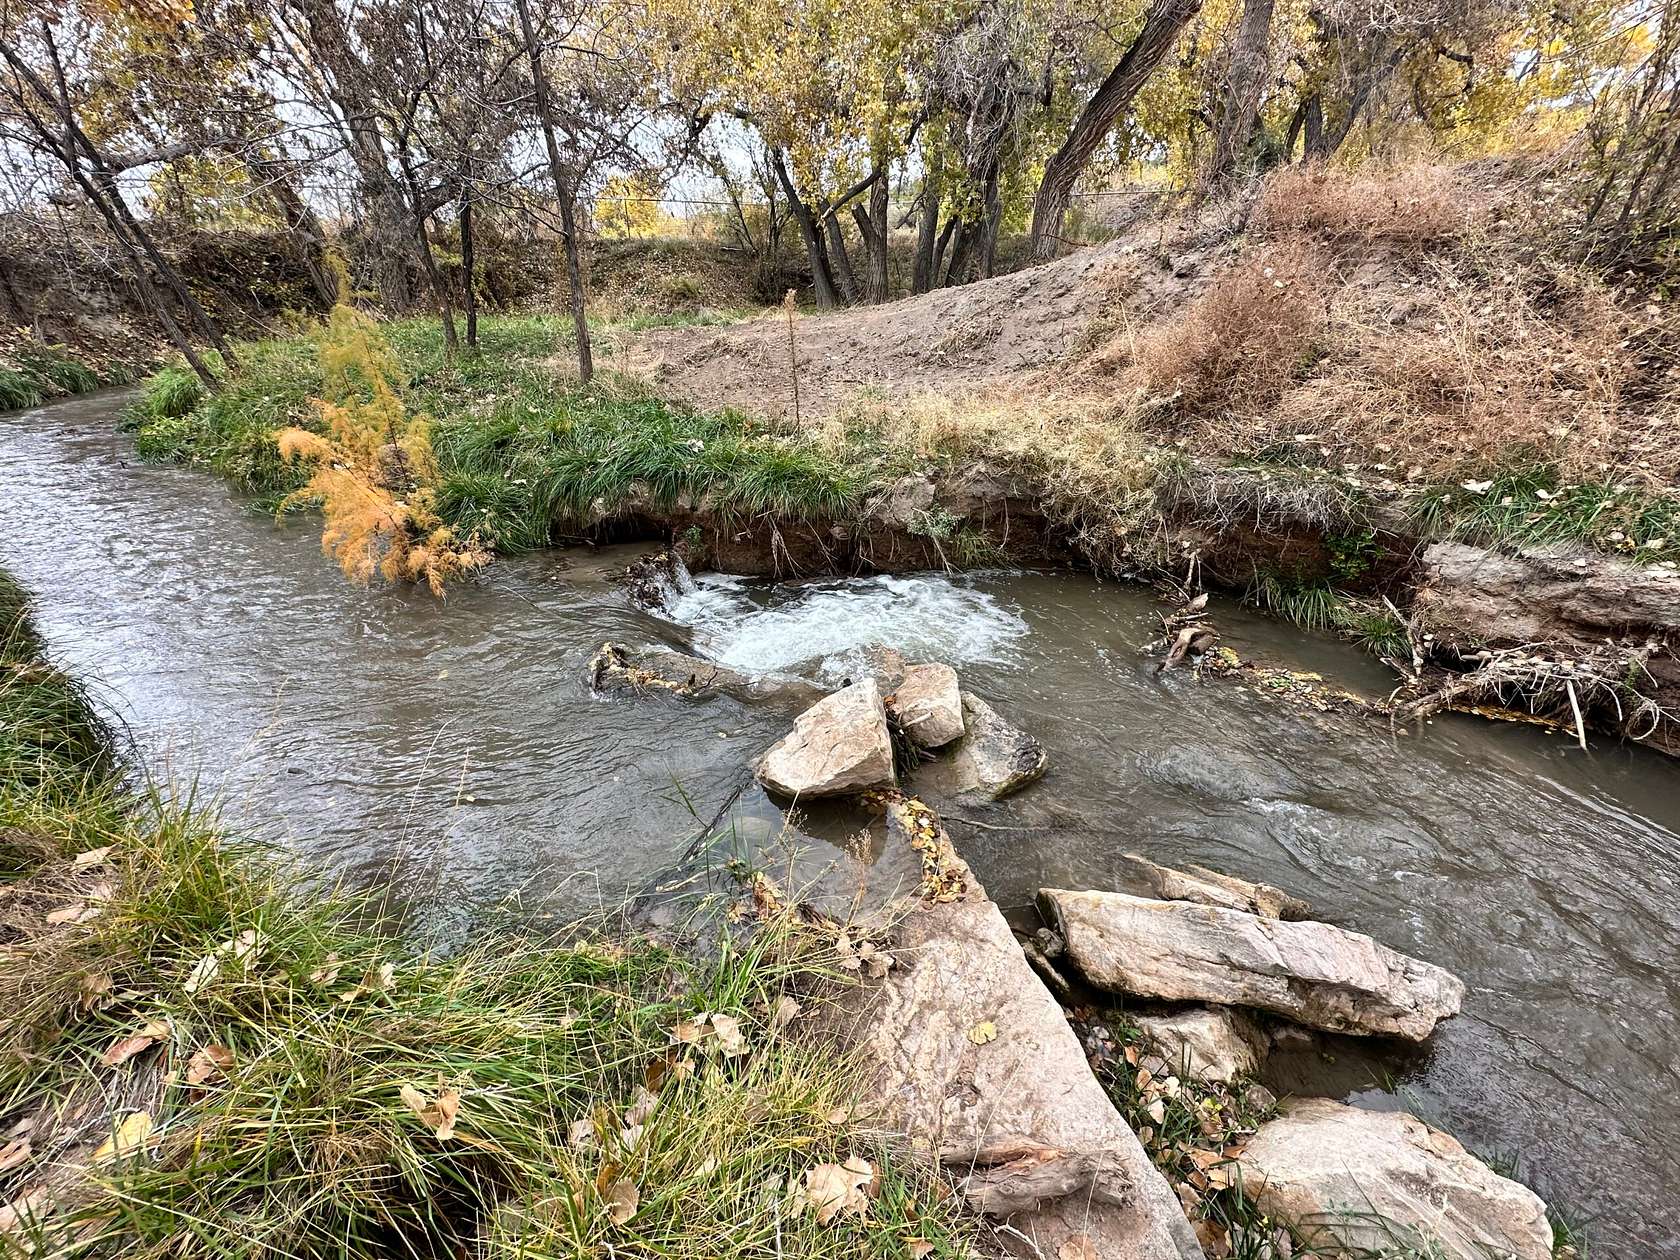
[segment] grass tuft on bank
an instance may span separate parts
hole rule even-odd
[[[626,378],[605,374],[588,388],[566,382],[549,361],[562,349],[563,332],[554,318],[533,316],[485,318],[478,351],[447,358],[434,320],[394,321],[381,327],[407,376],[402,392],[408,411],[432,417],[442,516],[459,537],[477,536],[504,554],[546,545],[560,532],[580,529],[625,507],[662,510],[704,500],[727,513],[805,520],[841,519],[856,513],[865,486],[846,464],[799,437],[766,433],[736,412],[701,413],[654,397]],[[288,426],[317,427],[314,400],[322,389],[317,333],[295,338],[257,342],[241,348],[242,368],[217,395],[206,395],[185,368],[168,366],[152,377],[129,418],[143,457],[206,467],[271,507],[305,483],[303,470],[282,460],[272,435]]]
[[[832,978],[832,947],[788,921],[772,920],[750,936],[723,935],[705,962],[606,927],[559,943],[501,926],[448,957],[392,935],[373,895],[355,895],[228,833],[211,812],[124,787],[92,708],[41,656],[15,584],[0,586],[7,622],[0,730],[24,733],[0,748],[0,834],[7,862],[0,893],[0,1253],[143,1257],[584,1257],[611,1254],[703,1259],[774,1255],[899,1258],[970,1255],[973,1226],[959,1214],[960,1197],[855,1128],[855,1066],[808,1028]],[[850,1160],[867,1162],[861,1211],[817,1212],[806,1182]]]
[[[0,336],[0,411],[21,410],[100,388],[131,383],[141,372],[136,365],[114,361],[91,364],[65,347],[15,339],[6,345],[6,338]]]

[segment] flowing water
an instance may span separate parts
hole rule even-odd
[[[157,772],[216,796],[252,829],[353,875],[391,871],[429,930],[459,933],[490,906],[512,898],[558,916],[613,903],[671,867],[704,822],[727,808],[738,844],[776,834],[782,813],[743,779],[748,759],[786,729],[788,713],[729,701],[603,700],[589,694],[582,667],[603,640],[671,643],[746,670],[797,670],[837,680],[873,641],[958,665],[968,685],[1042,740],[1052,759],[1047,779],[1000,808],[951,825],[960,849],[1001,904],[1023,913],[1038,886],[1116,887],[1125,851],[1266,879],[1313,901],[1319,916],[1456,971],[1470,985],[1464,1012],[1421,1051],[1336,1044],[1278,1064],[1303,1085],[1372,1106],[1408,1108],[1440,1124],[1484,1156],[1518,1160],[1517,1173],[1591,1226],[1600,1256],[1680,1256],[1680,1110],[1676,1044],[1680,962],[1680,764],[1602,741],[1589,753],[1536,729],[1445,717],[1414,734],[1288,708],[1233,684],[1155,671],[1142,649],[1157,627],[1148,593],[1072,575],[1001,573],[964,578],[892,577],[778,586],[704,578],[660,616],[632,607],[609,575],[623,553],[546,553],[497,564],[488,582],[438,602],[421,592],[351,589],[322,555],[309,521],[277,527],[206,475],[141,464],[115,425],[122,398],[105,395],[0,419],[0,560],[37,595],[39,623],[63,662],[94,682]],[[1368,658],[1221,605],[1215,617],[1233,647],[1375,694],[1391,684]],[[841,838],[855,829],[844,819],[812,820],[801,872],[823,868],[829,881],[913,879],[907,856]]]

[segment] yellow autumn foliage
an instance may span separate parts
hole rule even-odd
[[[425,416],[410,416],[394,382],[402,375],[394,353],[372,319],[342,302],[333,309],[320,349],[324,396],[315,402],[324,433],[293,426],[275,434],[281,458],[311,466],[310,481],[281,502],[281,512],[301,502],[318,501],[323,515],[322,548],[353,582],[368,584],[376,574],[388,581],[425,582],[434,595],[442,595],[447,584],[484,566],[490,557],[474,537],[458,539],[436,510],[438,474],[430,443],[431,421]]]

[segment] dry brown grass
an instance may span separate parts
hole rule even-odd
[[[1325,320],[1325,259],[1311,244],[1289,242],[1255,249],[1218,277],[1181,317],[1136,334],[1122,333],[1096,354],[1090,366],[1099,373],[1117,370],[1122,380],[1138,394],[1145,410],[1197,425],[1235,415],[1256,414],[1274,405],[1296,378]]]
[[[1416,165],[1385,171],[1352,173],[1322,166],[1285,166],[1266,178],[1252,218],[1253,230],[1269,238],[1308,237],[1339,244],[1383,242],[1392,246],[1438,244],[1462,234],[1470,220],[1467,195],[1450,169],[1431,165]]]

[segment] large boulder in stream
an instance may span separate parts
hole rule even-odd
[[[902,1135],[912,1148],[958,1173],[969,1205],[1010,1225],[999,1240],[1025,1256],[1149,1260],[1198,1260],[1203,1254],[1176,1198],[1094,1076],[1059,1005],[1029,966],[1005,919],[955,852],[932,810],[895,793],[888,803],[888,843],[910,842],[921,854],[925,879],[916,895],[891,903],[875,918],[893,964],[879,981],[862,983],[832,1016],[870,1074],[859,1107],[869,1121]]]
[[[1161,866],[1135,853],[1124,854],[1130,871],[1148,887],[1152,896],[1161,900],[1190,902],[1246,912],[1267,918],[1296,920],[1308,918],[1312,909],[1307,902],[1270,885],[1245,880],[1193,864],[1180,869]]]
[[[814,797],[855,794],[892,787],[896,781],[890,734],[880,688],[871,678],[846,686],[809,707],[796,719],[793,731],[761,755],[754,768],[758,781],[771,791],[790,797]]]
[[[1280,1116],[1262,1125],[1240,1156],[1245,1188],[1266,1215],[1290,1224],[1307,1242],[1329,1251],[1366,1255],[1406,1253],[1462,1260],[1551,1260],[1553,1237],[1543,1201],[1527,1188],[1495,1174],[1454,1139],[1405,1113],[1364,1111],[1322,1098],[1287,1102]]]
[[[1252,1007],[1328,1031],[1425,1040],[1440,1020],[1458,1014],[1464,993],[1464,983],[1443,968],[1403,955],[1362,934],[1315,921],[1285,922],[1238,911],[1183,902],[1157,901],[1119,893],[1042,890],[1058,920],[1068,956],[1091,983],[1106,990],[1173,1001],[1193,1001]]]
[[[966,691],[961,693],[962,716],[966,733],[958,746],[940,786],[954,796],[983,800],[999,800],[1023,788],[1044,775],[1048,756],[1039,741],[1004,720],[985,701]]]
[[[962,737],[965,732],[963,706],[957,673],[951,666],[940,663],[907,665],[896,689],[886,701],[907,737],[918,747],[927,750],[938,749]]]

